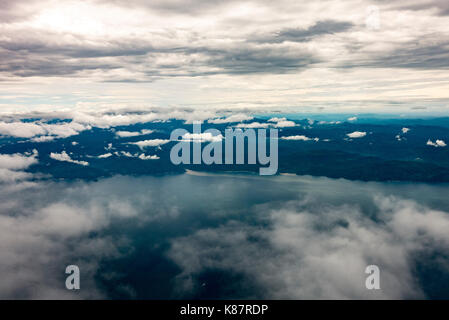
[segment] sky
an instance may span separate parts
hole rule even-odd
[[[406,1],[364,0],[332,1],[280,1],[162,0],[149,1],[137,0],[86,0],[82,1],[26,0],[0,0],[0,108],[3,114],[7,112],[72,109],[145,108],[193,108],[197,110],[242,110],[261,111],[270,110],[337,113],[344,112],[408,112],[419,111],[441,113],[447,110],[449,95],[449,3],[445,0]]]

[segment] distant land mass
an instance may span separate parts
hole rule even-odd
[[[378,117],[361,117],[348,120],[331,120],[330,116],[315,120],[295,117],[291,115],[275,115],[283,118],[289,125],[279,127],[279,166],[278,173],[286,173],[367,181],[402,181],[440,183],[449,181],[449,148],[445,145],[449,140],[449,118],[409,119]],[[28,172],[39,173],[40,178],[93,180],[116,175],[155,175],[183,173],[187,170],[214,172],[231,171],[258,172],[260,165],[173,165],[170,160],[170,149],[177,142],[167,141],[173,129],[182,128],[192,132],[192,125],[180,120],[144,123],[104,128],[93,127],[68,137],[38,141],[32,139],[4,136],[0,136],[0,154],[24,153],[38,151],[38,162],[28,168]],[[203,130],[215,128],[224,133],[225,128],[236,127],[236,123],[205,123],[201,126]],[[267,117],[257,117],[247,121],[242,121],[240,125],[249,125],[258,123],[263,127],[274,122]],[[159,140],[165,142],[157,145],[139,146],[136,141]],[[54,155],[65,156],[64,152],[72,161],[66,161]],[[67,120],[52,120],[52,123],[62,123]]]

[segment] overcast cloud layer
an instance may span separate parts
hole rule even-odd
[[[99,105],[144,106],[193,106],[197,108],[248,108],[257,109],[294,107],[304,111],[385,110],[407,111],[413,108],[425,108],[429,111],[444,111],[448,102],[449,20],[447,1],[438,0],[416,1],[370,1],[366,0],[297,2],[293,1],[177,1],[103,0],[65,1],[46,0],[40,1],[2,0],[0,7],[0,105],[15,110],[82,106],[88,103],[94,108]]]

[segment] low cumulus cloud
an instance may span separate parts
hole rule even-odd
[[[275,118],[271,118],[264,123],[257,122],[245,123],[240,123],[236,125],[236,128],[269,128],[269,127],[280,128],[295,127],[296,125],[297,124],[293,121],[288,120],[285,118],[281,118],[273,117]]]
[[[167,107],[162,110],[156,107],[127,105],[79,103],[72,108],[60,108],[53,106],[39,108],[39,111],[20,111],[13,109],[2,110],[0,112],[5,121],[0,121],[0,135],[21,138],[32,138],[36,142],[40,142],[58,138],[64,138],[78,134],[83,131],[92,129],[93,127],[105,129],[136,124],[176,120],[183,120],[186,124],[218,117],[222,110],[218,108],[213,110],[205,111],[189,107]],[[124,138],[152,134],[152,130],[145,129],[138,131],[131,131],[119,130],[115,131],[117,138]],[[236,114],[238,115],[227,117],[232,121],[242,119],[242,121],[250,118],[250,116]]]
[[[240,123],[236,125],[236,128],[243,128],[252,129],[263,128],[267,128],[271,125],[269,124],[271,123],[250,122],[252,123]]]
[[[115,177],[94,182],[66,182],[38,181],[28,186],[19,181],[3,187],[0,197],[0,271],[3,276],[0,282],[0,297],[4,299],[62,299],[109,298],[111,293],[103,284],[113,283],[113,292],[127,288],[125,297],[145,297],[145,293],[136,291],[132,280],[114,269],[114,261],[137,261],[150,268],[159,259],[169,259],[179,267],[160,274],[174,280],[165,282],[162,292],[172,291],[184,297],[194,297],[196,291],[208,289],[209,281],[200,277],[211,269],[240,276],[238,282],[251,289],[246,297],[271,298],[328,298],[333,299],[356,298],[425,298],[427,293],[416,273],[416,263],[429,268],[435,263],[447,273],[449,213],[434,207],[434,196],[447,194],[446,186],[410,186],[353,182],[320,178],[277,177],[269,180],[254,177],[204,176],[185,175],[162,177]],[[64,288],[64,269],[69,264],[78,264],[82,273],[82,291],[72,292]],[[368,291],[365,287],[365,266],[377,264],[381,270],[381,291]],[[170,225],[170,232],[134,239],[135,230],[147,231],[155,223],[158,227]],[[155,256],[147,262],[147,251],[164,242],[163,258]],[[139,242],[146,258],[134,254]],[[219,286],[224,290],[237,283],[227,281]],[[441,257],[437,262],[426,259],[426,254]],[[4,166],[12,169],[7,158]],[[17,170],[29,164],[24,162]]]
[[[112,281],[121,277],[119,273],[99,273],[102,262],[121,258],[133,252],[133,247],[128,236],[121,232],[117,234],[104,232],[113,225],[125,222],[135,224],[154,221],[166,217],[170,219],[177,214],[176,208],[158,204],[159,200],[147,192],[147,188],[157,188],[158,181],[119,177],[92,183],[73,183],[41,181],[26,185],[18,182],[1,187],[0,200],[0,271],[2,277],[0,284],[0,299],[90,299],[107,298],[109,293],[99,285],[98,280]],[[79,265],[81,272],[81,290],[76,292],[65,289],[65,267],[71,264]],[[126,290],[126,297],[133,297],[133,290]],[[118,285],[115,290],[125,290]]]
[[[157,155],[147,155],[144,153],[132,153],[127,151],[123,151],[117,152],[118,151],[114,152],[114,155],[118,157],[137,158],[143,160],[157,160],[161,158]],[[110,153],[108,153],[97,157],[100,158],[108,158],[113,155]]]
[[[276,209],[260,207],[256,212],[269,222],[267,229],[232,221],[218,227],[202,229],[189,236],[173,240],[169,256],[179,264],[183,271],[178,277],[179,285],[188,292],[198,289],[195,285],[198,275],[207,270],[225,270],[234,274],[242,274],[262,289],[259,297],[273,299],[400,299],[421,298],[425,296],[414,274],[414,256],[420,253],[435,250],[447,253],[449,238],[446,231],[449,226],[449,213],[422,207],[414,202],[391,197],[379,197],[374,200],[379,213],[378,220],[373,219],[358,207],[350,204],[338,206],[327,205],[315,210],[316,203],[309,199],[299,202],[289,202]],[[365,267],[372,264],[379,265],[381,272],[381,291],[370,291],[365,288]]]
[[[238,122],[248,121],[253,119],[253,117],[245,114],[238,113],[229,116],[225,118],[221,118],[211,119],[208,120],[208,123],[217,124],[231,123]]]
[[[121,138],[133,137],[137,136],[150,134],[154,132],[153,130],[148,130],[144,129],[140,131],[118,131],[114,134],[117,134],[115,135]]]
[[[353,138],[361,138],[366,136],[366,132],[354,131],[356,132],[354,132],[347,134],[348,137]]]
[[[150,155],[140,154],[138,157],[139,159],[144,160],[156,160],[160,159],[160,157],[156,155]]]
[[[98,262],[102,259],[122,256],[121,248],[127,248],[126,240],[108,236],[98,237],[89,237],[88,233],[101,230],[109,225],[110,214],[119,216],[133,213],[125,204],[116,202],[117,208],[105,206],[99,202],[89,201],[85,204],[78,203],[56,199],[54,195],[62,195],[59,189],[52,184],[40,183],[18,191],[12,190],[3,191],[1,197],[4,202],[0,206],[0,271],[3,275],[0,285],[0,298],[5,299],[74,299],[101,298],[106,296],[99,289],[93,278],[99,267]],[[65,267],[70,264],[76,264],[82,269],[82,292],[75,293],[64,289],[64,273]],[[22,202],[28,200],[34,201],[26,205]],[[58,187],[66,190],[64,186]]]
[[[445,140],[440,140],[438,139],[434,141],[436,142],[433,142],[433,141],[429,139],[426,144],[426,145],[436,147],[445,147],[448,145],[443,141]]]
[[[16,181],[25,180],[32,178],[32,174],[24,171],[32,165],[38,163],[38,151],[34,149],[33,152],[22,154],[17,153],[15,154],[0,154],[0,183],[11,183]]]
[[[400,130],[402,131],[397,135],[394,137],[398,140],[396,141],[408,140],[405,137],[405,136],[410,130],[410,128],[404,127]]]
[[[98,156],[97,157],[101,159],[104,158],[108,158],[112,156],[112,154],[110,153],[104,153],[106,154],[102,154]]]
[[[319,141],[319,138],[310,138],[304,135],[296,135],[292,136],[285,136],[280,138],[283,140],[288,140],[305,141]]]
[[[22,138],[33,138],[34,143],[35,142],[49,141],[58,138],[66,138],[70,136],[76,135],[85,130],[91,130],[90,126],[74,122],[54,124],[43,123],[39,121],[29,122],[23,122],[19,121],[11,122],[2,122],[0,124],[0,135]]]
[[[88,162],[84,161],[75,160],[70,157],[65,150],[60,153],[56,153],[52,152],[50,154],[50,158],[51,158],[58,161],[68,162],[81,165],[84,166],[88,166],[89,164]]]
[[[281,118],[275,117],[272,118],[271,118],[267,121],[270,122],[278,122],[285,121],[288,119],[284,117]]]
[[[143,149],[149,147],[158,147],[165,144],[169,143],[171,141],[168,139],[148,139],[150,140],[146,140],[135,142],[130,143],[128,144],[133,144],[138,146],[139,148]]]
[[[292,127],[296,126],[296,123],[294,121],[290,121],[284,120],[285,121],[280,121],[276,123],[275,123],[274,127],[279,128]]]
[[[187,133],[182,136],[182,140],[186,141],[201,142],[218,142],[222,141],[223,137],[221,134],[216,135],[212,135],[212,133],[208,132],[204,132],[206,133]]]
[[[36,158],[38,154],[37,150],[33,150],[33,152],[32,153],[20,154],[0,154],[0,167],[3,168],[15,170],[28,168],[29,166],[38,162],[37,158]]]

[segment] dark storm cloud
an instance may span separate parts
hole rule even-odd
[[[347,31],[355,25],[349,22],[345,22],[329,20],[319,21],[313,25],[308,28],[304,29],[298,28],[290,28],[281,30],[277,34],[270,36],[256,38],[254,41],[264,43],[281,43],[287,41],[298,42],[302,42],[309,41],[318,36],[338,33]]]

